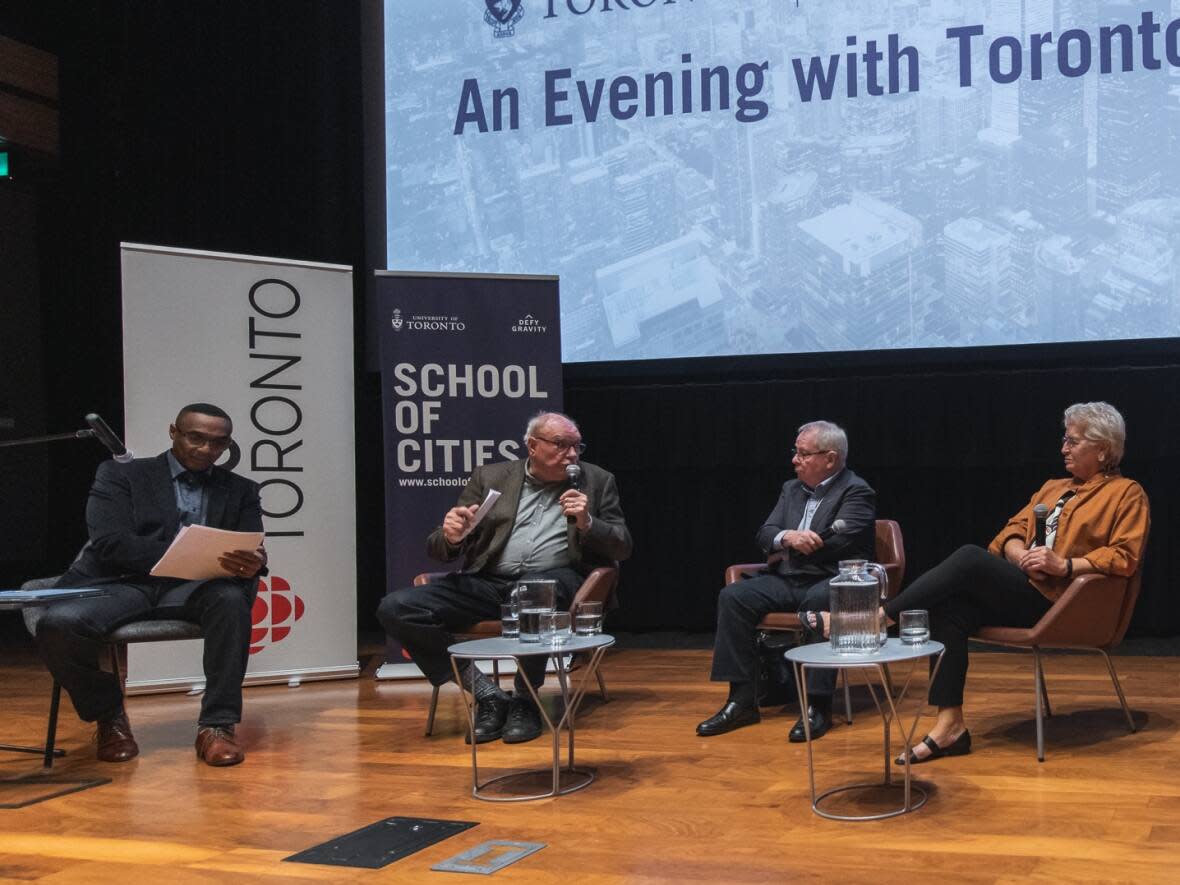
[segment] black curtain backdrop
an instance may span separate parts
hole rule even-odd
[[[1122,409],[1130,427],[1125,473],[1142,481],[1152,499],[1154,526],[1143,596],[1131,631],[1138,635],[1180,635],[1180,602],[1169,586],[1180,435],[1172,399],[1180,384],[1180,352],[1171,340],[1148,347],[1121,344],[1022,349],[925,355],[791,357],[615,367],[567,366],[566,403],[592,445],[586,456],[616,472],[638,552],[623,568],[620,610],[611,626],[625,630],[712,629],[722,572],[728,563],[758,558],[752,538],[790,471],[788,451],[799,423],[824,416],[850,432],[852,466],[878,489],[880,513],[902,523],[910,579],[964,542],[984,543],[1048,476],[1060,475],[1060,412],[1075,400],[1107,399]],[[131,241],[350,264],[357,269],[357,324],[364,276],[385,259],[365,252],[360,4],[289,0],[165,3],[39,0],[0,5],[0,30],[61,53],[61,170],[41,208],[39,229],[48,431],[74,429],[89,410],[120,426],[123,409],[118,242]],[[359,627],[376,631],[373,613],[385,586],[379,384],[363,370],[358,336],[357,414]],[[50,449],[50,553],[38,572],[60,571],[84,539],[82,506],[101,451],[91,444],[59,444]],[[0,582],[10,585],[25,575],[0,567]],[[171,416],[162,415],[160,449]]]

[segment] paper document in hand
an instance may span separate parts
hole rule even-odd
[[[150,571],[152,576],[199,580],[233,576],[235,574],[221,566],[219,558],[225,554],[237,550],[254,550],[263,544],[263,532],[239,532],[217,529],[199,525],[183,526],[164,555]]]
[[[467,537],[479,524],[501,495],[498,490],[492,489],[487,492],[486,497],[472,518],[466,529],[459,538],[461,540]]]

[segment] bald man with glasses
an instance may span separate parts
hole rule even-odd
[[[791,456],[796,478],[784,483],[775,507],[757,533],[756,541],[765,554],[782,556],[774,564],[722,589],[718,602],[718,617],[711,680],[730,683],[729,697],[720,710],[697,726],[697,735],[704,737],[719,735],[760,721],[756,682],[758,663],[755,633],[759,622],[770,612],[830,609],[828,581],[837,574],[839,559],[873,559],[875,544],[875,491],[846,465],[848,446],[845,431],[829,421],[815,421],[800,426]],[[817,668],[808,674],[809,711],[803,711],[788,736],[793,743],[806,740],[802,714],[808,714],[812,739],[821,737],[831,726],[831,702],[837,671]],[[842,532],[831,531],[836,520],[843,520]]]
[[[633,548],[612,473],[579,459],[585,448],[578,425],[566,415],[549,412],[533,416],[525,429],[526,458],[476,467],[457,503],[427,540],[428,555],[442,563],[461,562],[461,569],[425,586],[399,589],[386,596],[376,613],[387,633],[399,641],[434,686],[454,680],[447,648],[454,642],[453,633],[481,620],[499,618],[501,606],[521,579],[550,579],[556,581],[556,609],[567,609],[587,573],[629,557]],[[511,697],[470,663],[460,671],[462,688],[468,689],[475,678],[476,719],[473,738],[480,743],[502,738],[508,744],[532,740],[541,734],[541,718],[522,679],[539,688],[544,679],[544,655],[525,658]],[[501,495],[477,526],[471,527],[478,507],[492,488]],[[566,467],[581,464],[581,489],[569,488]]]

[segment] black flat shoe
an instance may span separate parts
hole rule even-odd
[[[745,726],[760,722],[761,717],[757,708],[742,707],[731,701],[725,703],[719,712],[698,724],[695,732],[700,736],[714,736],[729,732]]]
[[[507,720],[503,730],[503,741],[508,744],[528,742],[540,736],[542,732],[542,723],[540,713],[538,709],[531,700],[519,699],[514,696],[509,708]]]
[[[832,722],[830,711],[821,710],[809,705],[808,716],[812,740],[816,740],[823,736],[830,729]],[[803,717],[801,715],[789,733],[789,742],[796,743],[801,743],[807,740]]]
[[[956,740],[946,747],[939,747],[935,741],[928,735],[924,737],[921,743],[925,744],[930,751],[929,755],[923,758],[918,758],[911,749],[910,754],[910,765],[921,764],[946,756],[959,756],[969,754],[971,749],[971,740],[969,731],[965,730]],[[901,754],[894,760],[895,764],[901,766],[905,765],[905,755]]]
[[[501,737],[509,711],[510,700],[507,695],[494,695],[476,703],[474,731],[476,743],[483,743],[492,741]],[[466,742],[471,743],[471,737],[467,734]]]

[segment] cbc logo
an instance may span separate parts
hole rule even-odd
[[[292,589],[288,581],[281,577],[273,575],[259,580],[258,594],[252,608],[252,627],[249,651],[251,655],[259,653],[272,644],[280,642],[291,633],[296,622],[303,617],[305,610],[304,602]]]

